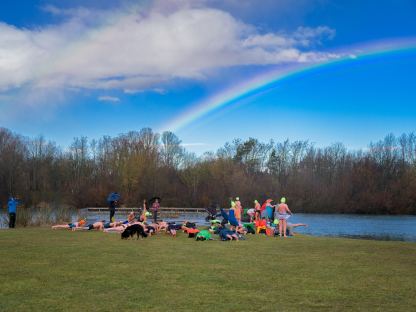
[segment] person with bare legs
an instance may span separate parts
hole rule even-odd
[[[74,231],[78,228],[80,228],[84,226],[86,222],[85,220],[80,220],[80,221],[72,223],[62,224],[52,226],[51,228],[55,230],[56,229],[72,229],[70,230]]]
[[[281,199],[281,203],[278,205],[277,210],[277,218],[279,221],[279,236],[282,237],[282,233],[285,238],[286,238],[287,223],[287,219],[292,215],[292,213],[286,203],[286,199],[287,198],[283,197]]]
[[[287,222],[287,235],[292,236],[296,235],[295,234],[294,232],[294,228],[299,227],[306,227],[309,225],[302,223],[293,223]]]
[[[152,210],[154,222],[155,224],[157,221],[158,212],[160,208],[160,204],[158,199],[155,199],[154,203],[152,205]]]
[[[103,221],[98,221],[91,224],[89,224],[83,227],[77,228],[74,229],[77,230],[95,230],[102,231],[105,229],[106,229],[118,226],[122,224],[122,222],[105,222],[105,220],[101,220]]]
[[[135,224],[141,225],[146,232],[146,226],[144,223],[137,221],[136,222],[130,223],[125,223],[121,224],[119,223],[112,227],[106,228],[103,231],[103,232],[108,233],[114,232],[118,233],[122,233],[128,227]]]
[[[169,225],[167,222],[163,221],[159,221],[157,222],[158,228],[158,232],[163,231],[165,231],[165,233]]]
[[[103,232],[107,233],[114,232],[120,233],[124,231],[129,225],[130,224],[120,224],[120,225],[113,227],[104,229]]]
[[[146,222],[147,220],[147,216],[149,215],[148,211],[147,202],[144,198],[143,203],[143,205],[141,214],[140,219],[142,222]]]
[[[255,218],[254,220],[257,221],[261,219],[261,206],[259,202],[257,201],[259,200],[254,200]]]
[[[241,222],[242,212],[243,210],[241,202],[239,198],[240,197],[236,197],[234,212],[235,210],[235,218],[236,218],[238,223],[240,224]]]

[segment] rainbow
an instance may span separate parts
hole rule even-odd
[[[405,51],[411,51],[416,50],[416,38],[402,38],[404,39],[387,40],[367,43],[348,47],[348,49],[336,50],[333,54],[338,56],[323,62],[293,65],[293,66],[270,71],[254,77],[249,80],[213,95],[208,98],[194,104],[188,109],[166,123],[164,127],[163,131],[177,131],[198,120],[212,112],[226,106],[237,102],[248,97],[272,87],[277,83],[292,77],[337,64],[360,60],[366,57],[395,53]]]

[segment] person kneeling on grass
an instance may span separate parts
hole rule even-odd
[[[82,219],[77,222],[64,224],[56,225],[55,225],[50,228],[55,229],[70,229],[74,231],[79,228],[83,227],[85,225],[86,221]]]
[[[229,229],[224,226],[223,227],[219,227],[217,230],[219,236],[222,241],[233,240],[238,240],[238,236],[237,236],[236,232]]]
[[[157,234],[160,230],[159,224],[157,223],[152,223],[150,224],[144,224],[145,226],[145,232],[150,235],[149,236]]]
[[[146,233],[149,237],[156,234],[156,233],[158,229],[158,228],[157,224],[153,223],[149,225],[145,225],[144,229]]]
[[[174,222],[170,223],[169,223],[167,228],[166,233],[172,235],[174,237],[176,237],[177,231],[182,229],[182,225],[177,224]]]
[[[188,234],[188,238],[192,238],[196,236],[196,235],[199,231],[197,228],[196,223],[187,221],[184,221],[184,223],[182,226],[182,228],[183,232]]]
[[[199,241],[212,240],[212,236],[210,232],[207,230],[201,230],[200,232],[196,234],[196,240]]]

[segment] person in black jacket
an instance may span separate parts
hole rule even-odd
[[[109,202],[110,218],[110,222],[114,222],[114,217],[116,208],[118,203],[117,200],[113,200],[115,201],[111,201]]]

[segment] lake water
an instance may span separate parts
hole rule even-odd
[[[296,232],[308,235],[359,238],[387,240],[416,241],[416,216],[389,216],[359,215],[337,214],[306,214],[298,213],[289,218],[288,222],[295,223],[306,223],[309,227],[300,227],[296,228]],[[206,225],[205,218],[205,214],[181,214],[174,218],[164,218],[162,214],[162,220],[181,222],[185,220],[195,222],[199,225]],[[92,222],[104,219],[108,219],[109,213],[91,213],[87,215],[87,222]],[[126,218],[126,214],[120,214],[116,213],[116,219],[122,220]]]
[[[295,214],[289,220],[289,222],[296,223],[305,223],[309,225],[307,228],[300,227],[296,228],[297,232],[317,236],[330,236],[373,239],[392,240],[416,241],[416,216],[377,216],[359,215],[337,214]]]

